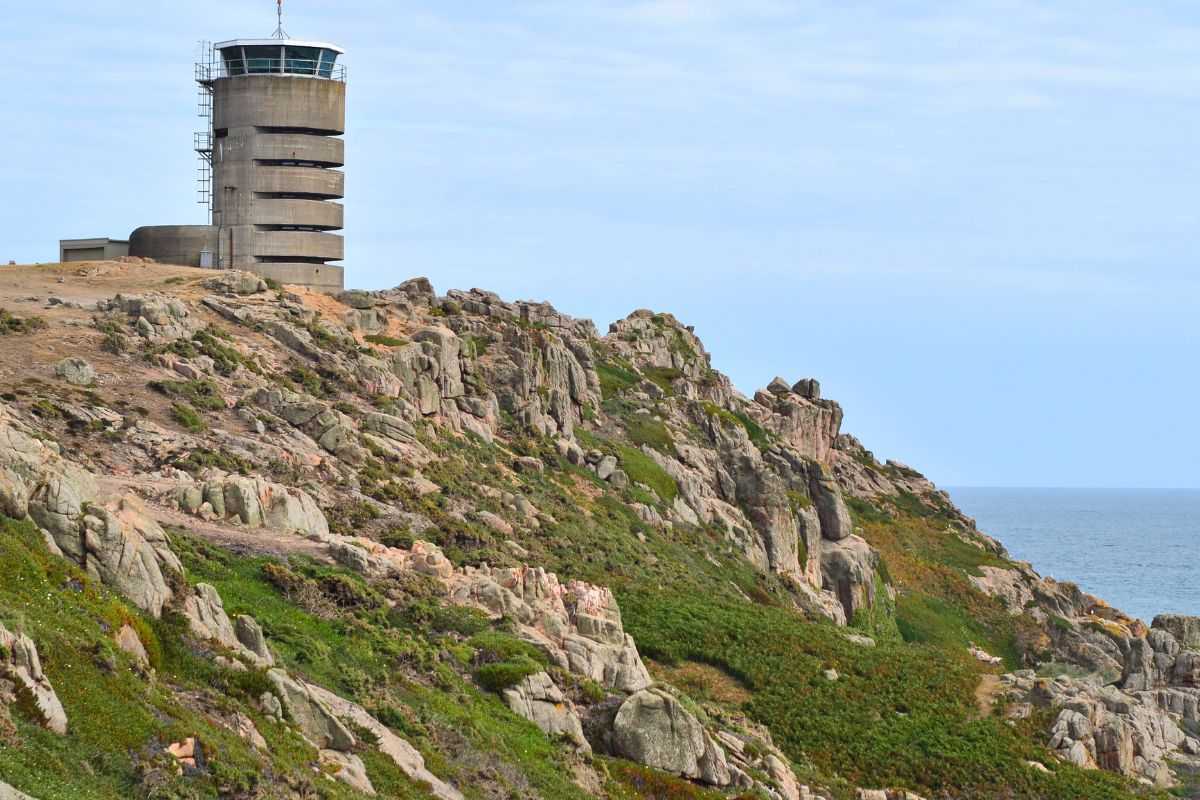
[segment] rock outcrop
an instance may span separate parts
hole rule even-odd
[[[313,498],[301,488],[285,486],[259,478],[227,476],[211,478],[203,483],[193,482],[181,484],[174,492],[174,502],[186,512],[211,519],[235,519],[249,528],[273,528],[301,534],[326,534],[329,530],[327,519]]]
[[[649,686],[651,681],[631,636],[624,632],[618,605],[610,590],[577,581],[561,584],[556,576],[538,567],[494,569],[485,566],[478,569],[466,568],[450,578],[450,597],[454,602],[474,604],[495,614],[508,614],[518,621],[518,635],[545,651],[555,665],[617,691],[636,692]]]
[[[549,736],[566,736],[582,750],[590,752],[591,748],[583,733],[582,725],[578,712],[546,672],[539,672],[525,678],[514,686],[504,690],[501,694],[503,700],[511,710],[534,723]]]
[[[650,686],[651,680],[631,637],[624,632],[618,605],[610,590],[574,580],[563,585],[556,575],[536,567],[505,568],[469,567],[456,570],[434,544],[417,541],[410,550],[390,548],[370,540],[330,537],[328,546],[332,558],[364,574],[376,576],[413,571],[438,577],[447,586],[450,602],[479,607],[497,616],[506,615],[515,620],[517,635],[546,652],[552,664],[620,692],[635,692]]]
[[[165,573],[182,571],[177,557],[170,549],[166,534],[137,498],[127,493],[102,505],[94,476],[61,456],[58,446],[39,438],[14,418],[6,406],[0,403],[0,509],[13,518],[31,517],[47,535],[55,549],[97,580],[125,594],[137,606],[157,616],[172,595]]]
[[[55,372],[56,376],[75,386],[85,387],[92,385],[97,375],[93,366],[84,359],[77,357],[68,357],[60,362],[56,367]]]
[[[181,611],[188,619],[191,632],[200,639],[218,643],[254,666],[265,667],[274,665],[274,659],[268,648],[261,628],[252,617],[243,615],[237,618],[236,624],[229,619],[218,591],[211,584],[199,583],[193,587],[192,593],[182,602]]]
[[[305,687],[311,696],[324,705],[335,716],[366,730],[372,734],[380,751],[387,756],[407,775],[414,780],[427,784],[433,796],[442,800],[464,800],[461,792],[429,771],[423,757],[411,744],[396,735],[388,728],[358,705],[316,685],[306,683]]]
[[[101,310],[107,312],[109,316],[123,316],[129,320],[138,334],[152,343],[161,344],[192,336],[199,327],[185,301],[160,293],[151,293],[144,295],[133,295],[119,294],[101,305]]]
[[[0,676],[12,683],[17,702],[38,716],[37,721],[55,733],[62,735],[67,733],[68,720],[64,709],[52,685],[42,670],[41,662],[35,643],[24,633],[12,633],[0,624]]]
[[[308,684],[293,678],[284,669],[274,668],[267,673],[288,716],[303,736],[320,750],[349,751],[358,743],[356,737],[334,713],[319,693],[312,690]]]
[[[36,800],[28,795],[18,791],[6,783],[0,780],[0,800]]]
[[[1098,598],[1083,592],[1075,585],[1041,577],[1026,564],[1016,568],[1006,569],[992,566],[980,566],[981,576],[967,576],[973,586],[985,594],[1000,598],[1011,615],[1027,615],[1040,624],[1045,632],[1044,646],[1061,661],[1080,664],[1091,670],[1116,674],[1122,671],[1128,649],[1133,646],[1146,634],[1145,624],[1113,608]]]
[[[235,270],[223,272],[216,277],[205,280],[202,284],[205,288],[222,294],[236,296],[246,296],[262,293],[268,290],[267,282],[256,274]]]
[[[633,694],[621,705],[613,724],[613,748],[618,755],[638,763],[715,786],[730,786],[731,776],[724,752],[712,739],[699,722],[669,693],[656,689],[646,689]]]
[[[803,380],[793,385],[777,377],[767,389],[756,393],[747,413],[763,427],[776,435],[802,455],[821,463],[829,463],[833,460],[835,444],[840,432],[843,415],[840,405],[833,401],[819,399],[819,385],[811,380]]]
[[[1168,761],[1200,753],[1200,742],[1189,736],[1179,725],[1188,722],[1185,713],[1170,708],[1171,699],[1154,692],[1123,691],[1115,686],[1104,684],[1094,676],[1076,680],[1063,675],[1054,679],[1038,678],[1031,670],[1002,677],[1014,697],[1038,705],[1048,705],[1059,710],[1046,745],[1060,758],[1081,767],[1105,770],[1161,786],[1173,784]]]

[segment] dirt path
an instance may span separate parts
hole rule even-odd
[[[975,696],[981,718],[993,714],[995,701],[1003,691],[1003,686],[998,675],[986,673],[981,676],[981,680],[975,690]]]

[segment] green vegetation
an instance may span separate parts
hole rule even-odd
[[[570,748],[549,739],[532,724],[510,712],[498,698],[478,689],[468,669],[472,661],[529,658],[528,646],[503,631],[476,631],[468,641],[450,629],[464,623],[469,630],[481,622],[477,614],[432,615],[434,584],[415,575],[412,585],[386,587],[388,598],[399,604],[392,608],[356,574],[293,557],[286,565],[263,558],[239,558],[187,536],[172,539],[191,579],[216,585],[230,614],[252,613],[264,629],[277,657],[297,674],[361,703],[422,752],[431,771],[469,787],[484,782],[497,789],[508,787],[498,796],[534,796],[551,800],[580,800],[585,796],[570,778]],[[372,780],[381,792],[386,784],[373,770],[387,763],[363,753]],[[438,654],[465,650],[468,658],[444,660]],[[469,791],[469,798],[483,797],[478,791]],[[434,746],[454,741],[452,748]],[[321,612],[306,611],[305,604]]]
[[[13,335],[25,335],[44,330],[49,326],[43,318],[35,316],[21,318],[13,315],[6,309],[0,307],[0,336]]]
[[[770,436],[761,426],[744,413],[730,411],[707,402],[703,408],[708,414],[716,417],[730,426],[740,426],[745,430],[752,443],[760,450],[765,450],[770,444]]]
[[[599,360],[596,364],[597,373],[600,380],[602,394],[606,399],[621,392],[629,390],[637,386],[641,379],[631,366],[618,365]]]
[[[489,691],[498,692],[515,685],[525,678],[543,670],[544,666],[529,658],[522,656],[518,656],[498,662],[488,663],[481,666],[476,670],[474,675],[476,682]]]
[[[131,797],[208,800],[233,797],[308,797],[329,800],[359,800],[363,795],[342,785],[319,780],[308,766],[316,760],[316,751],[285,727],[258,713],[256,697],[269,686],[261,671],[233,672],[216,667],[190,639],[184,618],[169,612],[160,621],[147,618],[45,548],[44,538],[34,525],[0,519],[0,617],[9,629],[20,628],[37,643],[43,666],[70,719],[67,736],[56,736],[19,712],[0,729],[0,773],[5,781],[44,800],[124,800]],[[175,762],[161,751],[164,745],[195,736],[207,758],[207,769],[178,776]],[[369,758],[368,771],[377,786],[396,786],[396,797],[417,799],[425,795],[388,760]],[[114,646],[112,635],[127,624],[139,635],[157,673],[157,679],[144,678],[129,656]],[[221,722],[236,710],[249,715],[269,746],[263,754]]]
[[[631,447],[622,446],[617,448],[618,455],[622,468],[632,482],[648,485],[665,503],[672,503],[679,493],[678,483],[662,467],[642,451]]]
[[[255,360],[245,355],[235,346],[233,337],[219,325],[211,324],[204,329],[196,333],[190,340],[180,339],[167,344],[152,348],[146,351],[147,356],[166,354],[175,355],[187,359],[195,359],[202,356],[210,358],[213,362],[213,369],[219,376],[232,376],[240,367],[256,374],[262,374],[261,368]]]
[[[668,396],[672,396],[676,393],[671,383],[683,377],[683,373],[677,369],[669,367],[644,367],[642,371],[648,379],[654,383]]]
[[[226,472],[235,473],[246,475],[254,474],[255,466],[249,462],[225,452],[217,452],[206,450],[193,450],[173,462],[172,466],[193,475],[197,475],[206,469],[214,467]]]
[[[468,333],[459,335],[462,340],[462,348],[464,353],[473,358],[478,358],[484,356],[487,352],[490,344],[488,340]]]
[[[205,411],[220,411],[226,408],[225,402],[220,393],[220,388],[214,380],[209,378],[199,380],[179,381],[151,381],[148,385],[151,389],[173,399],[183,401],[191,405],[195,409]]]
[[[742,708],[770,728],[776,741],[797,765],[809,765],[808,779],[828,784],[843,798],[853,786],[905,787],[927,796],[1027,798],[1031,800],[1127,799],[1130,785],[1115,776],[1059,765],[1049,775],[1028,768],[1024,762],[1044,758],[1045,750],[1036,738],[1024,737],[997,718],[977,718],[974,695],[978,666],[963,653],[950,648],[882,641],[875,649],[852,645],[832,626],[804,621],[782,608],[717,601],[706,593],[645,592],[634,589],[620,593],[626,624],[644,654],[672,665],[687,661],[713,665],[739,681],[752,695]],[[826,680],[824,670],[837,669],[839,680]]]
[[[100,345],[100,350],[115,355],[124,354],[128,349],[128,343],[124,328],[118,323],[110,320],[96,321],[96,327],[103,335]]]
[[[298,361],[292,363],[287,372],[285,377],[302,391],[316,398],[338,398],[347,387],[354,384],[348,382],[345,376],[335,370],[318,365],[315,368]]]
[[[643,415],[632,415],[626,420],[627,434],[630,441],[637,445],[646,445],[668,456],[675,457],[676,449],[672,436],[664,423],[651,417]]]
[[[999,599],[982,595],[972,587],[967,578],[971,575],[980,575],[979,566],[1007,566],[1005,560],[965,540],[961,531],[946,518],[931,511],[922,503],[920,517],[905,514],[894,509],[883,511],[856,499],[849,504],[863,537],[880,551],[888,576],[899,590],[895,611],[899,631],[908,642],[934,644],[961,650],[973,643],[993,654],[1003,657],[1010,669],[1023,666],[1019,643],[1030,635],[1028,618],[1010,616]]]
[[[369,334],[364,337],[364,340],[375,345],[390,347],[400,347],[409,343],[405,340],[382,334]]]
[[[173,403],[171,407],[172,416],[186,431],[198,433],[206,431],[210,428],[207,423],[194,408],[177,403]]]
[[[611,800],[721,800],[725,798],[736,797],[714,789],[706,788],[679,778],[629,762],[606,758],[603,763],[607,767],[611,780],[611,785],[607,787]],[[747,798],[760,796],[746,794]]]

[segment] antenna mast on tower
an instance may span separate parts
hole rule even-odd
[[[282,10],[283,0],[277,0],[277,10],[278,24],[277,29],[273,35],[273,38],[281,39],[287,39],[289,38],[282,26]]]

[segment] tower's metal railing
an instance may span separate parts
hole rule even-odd
[[[323,60],[248,58],[223,60],[214,59],[207,63],[198,63],[196,81],[203,85],[209,84],[218,79],[250,75],[282,75],[298,77],[306,77],[345,82],[347,75],[346,65],[332,64]]]

